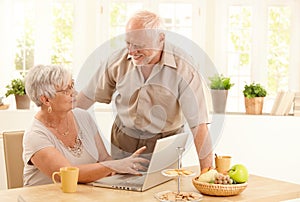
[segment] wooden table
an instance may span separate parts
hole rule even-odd
[[[52,184],[32,187],[28,187],[6,190],[0,191],[0,201],[7,202],[13,201],[24,202],[56,201],[61,202],[87,202],[91,201],[112,202],[132,202],[130,201],[139,202],[155,202],[154,194],[162,191],[169,190],[176,191],[177,187],[177,180],[172,180],[170,181],[148,190],[144,192],[140,192],[117,190],[95,187],[88,185],[78,185],[77,193],[63,193],[60,189],[58,185]],[[202,201],[206,202],[207,201],[211,202],[218,201],[264,201],[262,202],[271,201],[273,202],[291,199],[300,198],[300,185],[271,179],[253,175],[250,175],[247,188],[240,195],[229,197],[220,197],[204,196]],[[183,178],[182,183],[182,191],[193,191],[197,192],[192,183],[192,178]],[[193,171],[198,168],[193,167]]]

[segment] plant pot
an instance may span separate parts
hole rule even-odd
[[[245,104],[246,114],[254,114],[258,115],[262,114],[263,105],[264,99],[264,97],[260,97],[248,98],[245,97]]]
[[[18,109],[29,109],[30,107],[30,100],[28,96],[26,95],[15,95],[16,107]]]
[[[228,94],[228,90],[216,90],[212,89],[211,92],[212,99],[214,112],[217,113],[225,113],[226,109],[227,98]]]

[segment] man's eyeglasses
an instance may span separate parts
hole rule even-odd
[[[145,48],[145,45],[135,44],[128,42],[126,42],[127,49],[140,50]]]
[[[71,84],[67,86],[69,87],[65,88],[67,89],[55,91],[58,93],[62,93],[66,95],[69,95],[73,93],[74,89],[74,80],[72,80]]]

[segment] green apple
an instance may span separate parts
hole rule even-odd
[[[237,164],[233,166],[232,166],[228,173],[231,179],[233,179],[235,182],[239,183],[243,183],[247,181],[249,176],[247,168],[243,165],[241,164]]]

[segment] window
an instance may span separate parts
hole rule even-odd
[[[252,19],[253,15],[251,7],[243,6],[230,6],[228,9],[229,14],[228,17],[228,24],[227,43],[228,45],[226,53],[228,62],[227,67],[227,71],[226,75],[231,76],[232,81],[235,85],[231,92],[231,97],[228,99],[230,104],[234,106],[238,106],[243,103],[238,102],[241,97],[242,99],[241,91],[243,91],[243,85],[251,80],[250,75],[251,75],[252,53],[252,34],[253,36],[252,27]],[[230,109],[228,104],[227,110],[231,110]]]
[[[4,95],[7,89],[2,86],[6,86],[12,78],[19,77],[28,71],[34,64],[43,63],[47,63],[71,65],[73,56],[72,57],[73,45],[73,36],[74,4],[73,0],[47,0],[43,1],[27,0],[14,0],[4,3],[0,7],[5,8],[1,14],[0,30],[4,37],[1,39],[2,47],[6,52],[5,54],[1,53],[2,57],[0,64],[0,85],[1,87],[0,96]]]
[[[297,39],[292,37],[292,27],[299,23],[299,14],[297,17],[295,1],[275,1],[266,1],[262,4],[255,1],[244,1],[224,0],[216,11],[216,26],[215,39],[217,43],[215,47],[215,59],[219,71],[224,74],[232,78],[235,85],[229,93],[229,97],[227,105],[227,111],[240,112],[245,111],[242,91],[246,83],[254,82],[259,83],[266,87],[268,94],[265,100],[264,111],[269,113],[272,107],[274,99],[280,90],[299,90],[299,85],[296,81],[299,77],[300,72],[299,67],[297,68],[293,58],[298,56],[294,55],[291,50],[298,51],[292,43],[297,43]]]
[[[52,20],[53,30],[51,40],[52,47],[51,48],[51,64],[60,64],[71,65],[73,56],[73,51],[72,53],[73,45],[73,30],[74,12],[74,8],[73,1],[53,1]]]
[[[26,71],[36,63],[39,59],[35,57],[35,53],[39,56],[44,55],[43,59],[48,56],[47,60],[54,64],[64,64],[69,65],[72,61],[72,48],[73,34],[72,30],[73,20],[73,3],[71,0],[67,1],[48,1],[51,7],[47,9],[46,13],[39,13],[38,9],[43,9],[44,5],[40,4],[36,4],[32,1],[15,1],[14,8],[14,14],[13,18],[14,22],[13,33],[15,33],[16,44],[14,50],[15,64],[16,70],[21,70]],[[45,30],[38,26],[42,24],[50,25]],[[47,36],[47,38],[42,37],[38,35]],[[47,50],[47,46],[51,50]],[[36,11],[38,12],[31,12]]]
[[[193,11],[192,6],[194,5],[187,3],[162,3],[160,4],[159,5],[159,10],[160,16],[164,19],[164,23],[166,27],[166,29],[170,31],[175,32],[184,36],[185,36],[190,39],[193,39],[192,35],[193,21],[192,17]]]
[[[124,34],[125,30],[126,22],[127,24],[127,19],[137,10],[139,10],[143,8],[143,4],[138,2],[127,2],[127,3],[123,1],[111,1],[110,14],[110,36],[113,37],[122,34]]]
[[[288,75],[290,64],[290,56],[291,34],[291,8],[287,6],[269,6],[268,9],[268,19],[267,23],[268,31],[267,51],[268,73],[267,84],[270,94],[274,96],[280,90],[289,90],[288,81],[289,75]]]
[[[85,1],[63,0],[12,0],[0,2],[0,28],[1,36],[0,40],[1,46],[0,53],[1,57],[0,64],[0,96],[4,94],[6,90],[4,87],[16,72],[26,72],[33,64],[44,63],[64,64],[73,68],[75,77],[87,58],[95,49],[113,37],[124,33],[126,23],[128,19],[136,10],[145,9],[159,13],[163,19],[168,30],[181,34],[190,39],[205,50],[216,66],[219,72],[230,77],[235,84],[229,92],[227,107],[228,112],[245,112],[242,90],[245,84],[253,81],[258,82],[265,86],[269,92],[265,100],[264,111],[268,113],[271,109],[276,93],[280,90],[287,90],[300,91],[300,56],[300,29],[298,25],[300,21],[300,2],[293,0],[268,0],[258,1],[246,0],[242,1],[234,0],[211,1],[207,0],[162,0],[158,1],[148,0],[101,0]]]
[[[15,44],[14,62],[16,70],[18,70],[22,72],[26,72],[29,68],[33,66],[34,62],[34,48],[35,44],[34,33],[35,29],[34,22],[35,15],[34,17],[32,10],[35,10],[35,7],[32,1],[24,2],[20,1],[15,3],[14,7],[13,18],[13,32],[15,35]]]
[[[125,30],[125,26],[129,18],[135,11],[143,9],[149,9],[150,6],[150,10],[156,10],[163,19],[165,25],[167,30],[180,34],[192,40],[197,38],[193,36],[193,29],[199,28],[201,27],[192,22],[197,22],[197,19],[192,14],[196,11],[192,8],[200,5],[195,5],[195,1],[188,0],[184,1],[162,1],[156,2],[149,0],[142,3],[139,1],[128,1],[112,0],[110,6],[110,36],[115,36],[119,34],[123,34]]]

